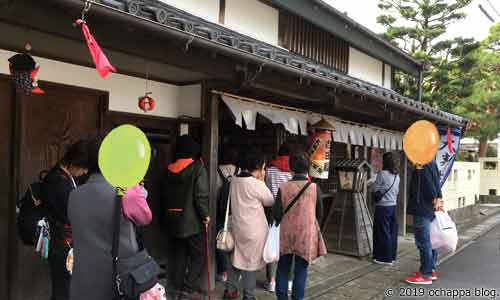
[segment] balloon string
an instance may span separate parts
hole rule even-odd
[[[417,203],[421,204],[420,203],[420,197],[421,181],[421,173],[419,169],[415,170],[417,171]]]

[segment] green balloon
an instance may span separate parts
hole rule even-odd
[[[105,178],[112,186],[122,188],[129,188],[139,183],[145,176],[150,162],[151,154],[151,148],[148,140],[144,133],[138,128],[132,125],[126,124],[113,129],[104,139],[100,147],[98,161],[101,172]]]

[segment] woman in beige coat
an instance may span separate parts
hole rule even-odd
[[[255,298],[253,293],[256,285],[256,271],[264,267],[265,263],[262,258],[265,243],[268,231],[268,224],[263,207],[271,207],[274,202],[273,195],[264,182],[265,174],[265,160],[263,155],[257,150],[250,149],[246,155],[241,165],[243,171],[231,180],[230,192],[231,198],[232,224],[231,231],[235,240],[235,246],[232,261],[232,267],[229,272],[229,276],[224,293],[224,299],[235,299],[239,297],[238,285],[240,276],[242,277],[244,289],[243,294],[243,300],[253,300]]]

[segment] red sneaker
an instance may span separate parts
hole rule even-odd
[[[433,270],[431,277],[432,280],[437,280],[438,278],[437,273],[434,271]]]
[[[406,277],[405,281],[408,283],[413,284],[424,285],[428,285],[432,284],[432,279],[429,277],[425,277],[419,272],[418,272],[414,274],[416,275]]]
[[[434,270],[431,275],[431,278],[433,281],[438,279],[437,274]],[[415,276],[421,276],[423,275],[419,272],[417,272],[416,271]]]

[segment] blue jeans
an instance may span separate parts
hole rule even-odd
[[[307,279],[308,269],[309,263],[301,257],[291,254],[280,256],[278,264],[276,283],[276,290],[277,300],[288,300],[288,280],[290,271],[293,262],[295,259],[294,280],[293,278],[292,300],[304,300],[304,293]]]
[[[396,260],[397,246],[398,226],[396,222],[396,206],[376,206],[373,229],[373,258],[378,261],[390,263]]]
[[[419,271],[426,277],[431,277],[436,265],[438,255],[437,251],[432,249],[430,237],[430,225],[433,219],[426,217],[418,216],[414,216],[414,228],[415,242],[418,249],[419,249],[421,266]]]

